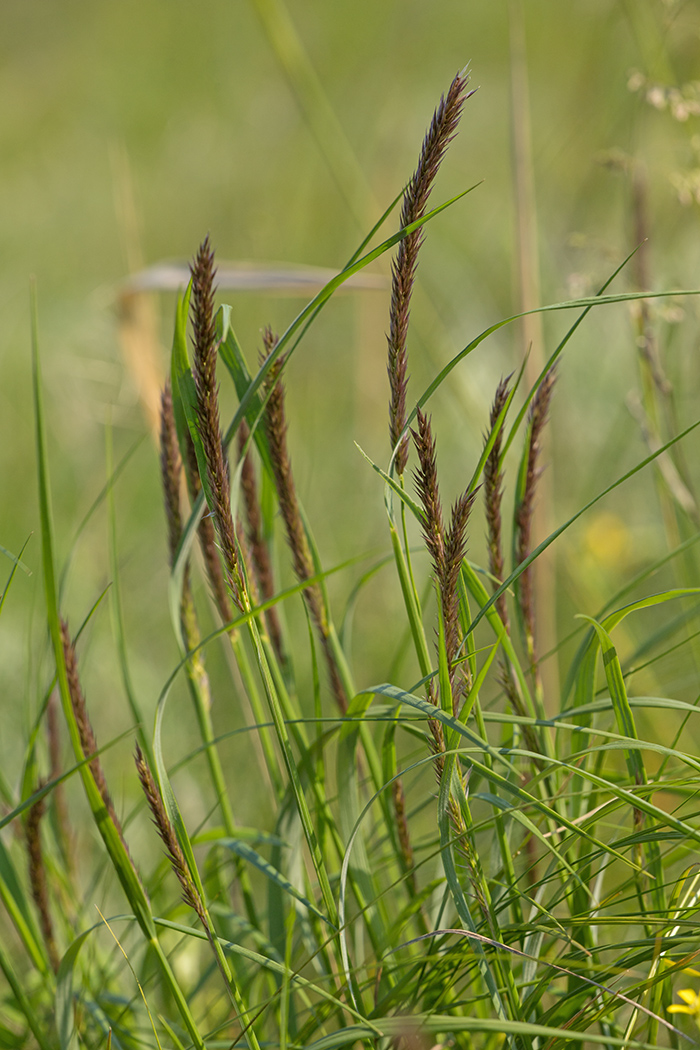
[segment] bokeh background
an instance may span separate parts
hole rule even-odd
[[[127,275],[164,259],[187,261],[208,232],[221,260],[340,268],[410,176],[433,108],[457,70],[469,63],[475,88],[435,189],[435,204],[480,181],[481,186],[429,225],[413,310],[410,395],[415,399],[440,368],[482,329],[519,309],[523,272],[543,304],[594,292],[643,236],[646,274],[628,265],[614,290],[689,288],[700,286],[700,4],[695,0],[469,0],[200,0],[195,4],[174,0],[1,0],[0,61],[0,544],[16,554],[31,533],[23,559],[33,575],[17,574],[0,622],[2,681],[0,759],[11,782],[22,767],[17,735],[25,733],[46,687],[50,665],[43,624],[30,375],[29,279],[36,278],[59,557],[66,558],[77,527],[105,483],[105,425],[111,425],[116,459],[143,437],[116,488],[120,580],[134,687],[148,716],[177,657],[168,624],[165,534],[148,410],[166,368],[174,305],[172,293],[140,301],[140,335],[129,359],[120,332],[120,297]],[[386,551],[381,484],[354,447],[355,440],[382,466],[388,459],[385,354],[389,291],[350,291],[327,307],[295,356],[288,372],[290,435],[298,483],[327,567],[349,556]],[[549,513],[556,524],[649,452],[636,407],[641,385],[635,316],[626,304],[594,311],[572,341],[561,363],[548,454]],[[651,470],[576,525],[557,545],[559,634],[573,630],[575,611],[593,614],[624,578],[661,554],[676,527],[663,519]],[[519,366],[532,333],[514,323],[481,345],[432,400],[446,501],[472,475],[497,379]],[[679,427],[696,419],[698,400],[698,309],[692,298],[652,302],[650,314]],[[129,726],[106,599],[89,625],[81,649],[87,694],[102,741]],[[359,602],[353,645],[360,682],[387,677],[386,646],[380,630],[400,605],[391,571],[378,574]],[[102,507],[79,538],[63,602],[72,624],[80,623],[110,578],[107,515]],[[270,291],[226,296],[250,364],[255,362],[265,323],[284,330],[305,301]],[[178,693],[169,729],[175,756],[192,729],[186,699]],[[538,353],[551,353],[574,314],[547,314]],[[345,599],[368,560],[333,580],[339,620]],[[224,697],[216,723],[223,733],[242,716]],[[209,664],[228,690],[223,651],[212,645]],[[524,268],[519,262],[518,222],[532,224]],[[483,555],[483,525],[476,519],[470,549],[475,560]],[[689,672],[675,671],[680,696],[695,698]],[[108,763],[128,758],[128,741],[109,754]],[[688,471],[695,470],[695,437],[687,449]],[[291,580],[280,543],[281,579]],[[224,378],[222,393],[228,410],[234,403]],[[388,275],[387,257],[372,272]]]

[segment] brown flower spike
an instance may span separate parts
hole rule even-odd
[[[88,716],[86,703],[79,677],[75,647],[71,639],[67,623],[61,619],[60,628],[70,697],[79,733],[83,753],[89,760],[89,767],[107,812],[126,848],[120,822],[110,795],[102,766],[97,753],[98,749],[94,732]]]
[[[217,346],[214,307],[214,255],[207,236],[200,247],[192,267],[192,289],[191,312],[194,345],[193,374],[197,398],[197,424],[204,451],[209,507],[214,521],[225,566],[230,594],[237,606],[243,610],[247,605],[247,596],[238,555],[236,532],[230,508],[230,481],[220,424],[216,376]]]
[[[535,496],[538,479],[541,473],[537,466],[542,432],[546,423],[553,389],[556,378],[556,369],[551,367],[542,381],[534,399],[530,415],[530,435],[524,492],[516,513],[517,545],[517,561],[520,565],[531,553],[531,532],[535,503]],[[538,663],[535,648],[535,615],[531,567],[527,567],[518,579],[518,595],[523,618],[527,651],[531,666],[535,670]]]
[[[494,581],[495,588],[504,580],[504,562],[502,532],[502,517],[501,508],[503,492],[503,474],[499,466],[502,448],[503,427],[501,427],[495,439],[484,468],[484,488],[489,554],[489,568]],[[491,410],[489,436],[496,425],[510,394],[509,385],[510,376],[500,381],[498,385]],[[508,617],[505,594],[497,598],[496,607],[504,626],[508,629]]]
[[[418,408],[417,413],[418,430],[412,432],[420,465],[415,473],[416,485],[423,508],[423,531],[426,545],[431,556],[441,609],[453,697],[453,713],[457,714],[463,687],[462,676],[457,677],[455,665],[461,640],[458,588],[459,575],[466,548],[466,528],[475,493],[464,493],[456,502],[452,510],[449,528],[445,529],[439,492],[436,462],[436,446],[432,434],[430,418]]]
[[[390,438],[392,451],[401,442],[396,458],[396,472],[403,476],[408,457],[408,434],[401,438],[406,425],[407,358],[406,345],[410,313],[410,302],[416,275],[418,255],[424,236],[422,227],[405,236],[400,242],[396,257],[392,265],[392,292],[388,341],[388,373],[391,391],[390,408]],[[469,95],[465,92],[469,79],[463,70],[454,79],[446,95],[441,98],[423,143],[417,167],[405,190],[400,219],[401,229],[425,216],[431,189],[447,147],[456,133],[463,105]]]
[[[150,809],[153,821],[164,844],[172,868],[181,885],[183,900],[195,911],[208,934],[210,933],[208,921],[201,898],[189,872],[185,859],[174,829],[167,814],[160,792],[149,766],[138,744],[136,744],[135,762],[139,778]]]

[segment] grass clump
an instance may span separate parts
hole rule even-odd
[[[136,1046],[441,1047],[679,1046],[692,1041],[673,1015],[697,1009],[687,984],[697,950],[698,759],[684,746],[683,728],[697,708],[671,696],[636,696],[616,643],[616,628],[635,613],[681,602],[683,614],[648,644],[685,645],[691,657],[700,590],[690,576],[671,589],[626,600],[633,582],[597,616],[582,619],[561,691],[548,694],[542,678],[533,577],[540,553],[591,505],[661,456],[671,457],[688,430],[673,436],[544,539],[533,535],[543,434],[555,389],[556,363],[584,314],[601,303],[636,297],[604,294],[550,308],[578,313],[532,388],[523,392],[523,372],[498,384],[479,461],[466,472],[449,515],[440,497],[438,444],[426,403],[461,361],[507,320],[476,337],[408,407],[409,307],[426,223],[445,206],[429,211],[432,186],[469,94],[467,76],[459,73],[436,111],[402,202],[399,232],[369,250],[377,226],[343,270],[278,337],[266,328],[255,375],[235,336],[229,307],[215,308],[216,259],[207,237],[194,257],[190,284],[177,303],[171,374],[161,400],[161,463],[170,568],[170,610],[181,661],[159,696],[153,734],[136,724],[136,775],[166,856],[138,866],[128,845],[133,814],[117,816],[80,679],[80,657],[63,615],[54,546],[38,347],[34,344],[36,421],[46,616],[55,664],[27,748],[20,791],[5,790],[3,825],[17,834],[0,839],[2,1041],[4,1046]],[[394,247],[388,345],[390,458],[386,471],[372,463],[384,491],[389,541],[404,616],[385,623],[386,680],[368,682],[335,623],[326,570],[295,484],[287,435],[284,375],[309,326],[342,281]],[[200,737],[185,766],[204,751],[211,810],[202,828],[186,826],[162,742],[169,690],[178,674],[186,678]],[[259,770],[255,780],[225,762],[215,728],[218,707],[233,698],[246,713]],[[101,844],[90,872],[75,854],[62,784],[79,776]],[[206,662],[216,643],[231,649],[230,697],[213,688]],[[283,590],[275,580],[274,523],[279,516],[296,582]],[[112,895],[114,874],[123,894],[115,916],[91,921],[81,901]],[[238,404],[229,427],[221,427],[219,360],[232,378]],[[193,582],[202,568],[219,627],[203,638],[202,603]],[[506,456],[520,448],[512,523],[505,519]],[[70,768],[60,769],[54,686],[61,703],[72,751]],[[241,797],[255,795],[256,827],[240,826]],[[302,611],[308,644],[300,647],[288,623]],[[473,561],[474,538],[485,529],[487,540],[485,565]],[[667,725],[644,738],[649,713],[661,710]],[[49,729],[48,780],[38,734],[44,721]],[[41,833],[48,801],[54,806],[51,832]],[[420,585],[425,550],[429,564],[427,587]],[[650,566],[635,586],[648,585]]]

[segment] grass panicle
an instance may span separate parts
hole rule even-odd
[[[457,714],[463,683],[456,676],[456,665],[461,639],[458,586],[461,567],[466,551],[466,529],[476,492],[462,494],[457,500],[452,510],[449,527],[445,529],[438,483],[435,441],[433,437],[430,417],[417,409],[418,429],[412,432],[419,463],[415,473],[416,484],[423,511],[423,534],[431,559],[441,612],[452,693],[452,713]]]
[[[214,520],[220,548],[225,565],[230,596],[240,610],[246,610],[248,603],[238,553],[236,531],[231,511],[229,466],[225,453],[220,422],[216,374],[217,348],[214,305],[214,256],[207,237],[200,247],[191,268],[192,276],[191,312],[194,344],[193,371],[197,400],[198,429],[204,452],[208,485],[212,503],[209,509]]]
[[[417,886],[415,868],[415,857],[411,840],[409,824],[406,809],[406,797],[402,778],[397,776],[392,785],[392,797],[397,829],[406,876],[410,881],[414,894]]]
[[[505,561],[504,557],[502,505],[504,476],[501,463],[503,440],[503,420],[485,464],[483,480],[489,564],[493,590],[497,589],[503,581],[505,574]],[[500,678],[503,689],[513,711],[522,717],[527,713],[510,662],[502,657],[500,661]],[[510,396],[509,377],[499,382],[491,409],[489,435],[493,432]],[[506,632],[510,635],[510,623],[506,598],[503,592],[496,600],[496,609]],[[534,753],[540,753],[541,747],[531,727],[526,724],[523,731],[528,748]]]
[[[397,474],[404,475],[408,458],[409,438],[404,432],[406,426],[407,360],[407,341],[412,293],[416,275],[418,256],[424,235],[422,227],[409,234],[400,241],[396,257],[392,265],[392,286],[388,343],[388,373],[391,393],[390,402],[390,439],[392,452],[398,445],[395,463]],[[431,190],[445,152],[456,133],[463,106],[467,96],[468,77],[463,70],[454,78],[446,95],[441,98],[423,143],[417,167],[404,192],[400,221],[402,229],[425,215]]]
[[[419,465],[414,472],[414,477],[423,512],[423,535],[438,583],[444,569],[445,557],[445,540],[442,507],[439,491],[436,456],[436,444],[433,437],[430,417],[417,409],[417,430],[411,431],[418,456]]]
[[[180,885],[183,902],[197,914],[213,953],[218,969],[224,979],[229,996],[239,1019],[247,1012],[215,933],[204,901],[187,864],[184,853],[167,811],[159,788],[146,759],[137,742],[134,757],[138,776],[151,813],[152,820],[164,845],[167,857]],[[251,1032],[251,1050],[259,1050],[259,1045]]]
[[[112,800],[99,756],[95,735],[88,715],[86,703],[79,678],[77,658],[75,647],[71,639],[67,622],[62,619],[60,623],[61,636],[70,698],[80,738],[81,746],[85,757],[89,759],[89,767],[107,813],[126,851],[128,852],[124,838],[121,824]]]
[[[171,867],[179,882],[184,902],[195,911],[205,930],[210,934],[207,918],[201,897],[189,872],[182,849],[166,810],[159,788],[144,756],[138,744],[136,744],[135,761],[138,776],[151,813],[151,817],[163,842]]]
[[[504,476],[501,465],[501,456],[503,441],[503,425],[496,436],[485,465],[483,485],[486,515],[489,562],[489,569],[494,581],[494,590],[504,581],[504,561],[502,527],[502,506]],[[494,430],[509,398],[509,376],[499,382],[490,413],[490,434]],[[505,593],[496,600],[496,607],[505,628],[509,631],[509,620]]]
[[[419,466],[414,471],[414,477],[423,512],[422,526],[424,539],[430,556],[437,586],[438,567],[444,563],[444,528],[437,476],[436,451],[429,418],[418,408],[417,416],[418,430],[412,433],[418,456]],[[435,750],[438,756],[445,750],[444,733],[442,723],[435,719],[431,719],[429,725],[433,738]],[[427,692],[428,699],[434,706],[440,706],[435,681],[432,677],[428,683]],[[436,766],[439,780],[442,772],[444,761],[439,757]]]
[[[233,607],[225,581],[219,545],[213,519],[210,514],[205,514],[200,518],[197,531],[199,544],[204,562],[212,596],[222,622],[229,623],[233,618]],[[199,475],[195,447],[188,431],[185,437],[186,454],[184,461],[185,472],[190,499],[193,506],[201,491],[201,481]]]
[[[466,555],[467,535],[467,527],[472,506],[477,492],[465,492],[456,501],[451,511],[450,524],[446,532],[444,548],[444,564],[440,581],[440,593],[442,604],[442,615],[445,633],[445,642],[453,700],[453,714],[458,714],[469,665],[461,662],[459,674],[456,662],[458,658],[462,637],[460,618],[459,579],[463,561]]]
[[[556,376],[556,369],[552,368],[546,374],[533,401],[529,417],[529,437],[523,494],[515,513],[516,535],[516,559],[518,566],[527,558],[532,549],[531,535],[538,479],[541,473],[538,463],[541,449],[541,437],[548,418],[549,408]],[[533,581],[531,567],[527,567],[520,576],[518,582],[518,595],[528,656],[531,668],[535,671],[537,664],[535,633],[535,617]]]

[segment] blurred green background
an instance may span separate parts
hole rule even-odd
[[[646,262],[651,288],[700,286],[697,192],[700,199],[700,4],[695,0],[524,0],[522,5],[490,0],[288,0],[286,7],[270,0],[118,0],[2,0],[0,46],[0,544],[16,553],[32,533],[24,559],[34,575],[18,574],[0,623],[3,698],[0,758],[11,781],[21,768],[17,736],[29,723],[47,683],[50,664],[44,637],[30,383],[29,276],[36,276],[59,555],[66,557],[76,527],[105,482],[105,422],[111,419],[117,458],[145,434],[116,491],[121,583],[134,686],[148,716],[177,655],[168,624],[166,548],[155,450],[143,405],[154,392],[124,359],[118,331],[118,287],[130,270],[165,259],[188,260],[208,232],[220,259],[340,268],[410,176],[433,108],[457,70],[469,62],[477,94],[466,103],[460,133],[444,163],[432,202],[437,203],[483,179],[481,186],[429,225],[413,309],[409,400],[477,333],[519,307],[513,131],[529,116],[541,302],[566,300],[596,290],[638,241],[632,184],[638,175],[647,189]],[[382,466],[388,459],[385,362],[389,290],[350,293],[330,303],[297,353],[288,372],[290,435],[298,484],[328,567],[354,554],[386,550],[381,485],[354,447],[355,440]],[[555,399],[548,472],[556,524],[649,451],[626,398],[639,387],[636,337],[628,306],[595,310],[565,352]],[[650,471],[559,542],[561,634],[571,630],[573,612],[595,613],[605,596],[667,543]],[[476,463],[496,382],[522,362],[526,337],[513,324],[482,345],[433,400],[445,502],[464,486]],[[689,299],[651,307],[681,426],[698,415],[697,306]],[[128,726],[106,602],[90,626],[81,650],[86,689],[102,741]],[[362,683],[387,675],[386,644],[378,630],[399,606],[391,571],[379,575],[360,602],[353,648]],[[110,578],[105,509],[101,509],[81,538],[67,587],[64,609],[76,627]],[[252,366],[267,322],[283,330],[304,303],[286,296],[232,295],[235,327]],[[163,375],[172,328],[173,295],[155,300],[162,348],[149,363]],[[543,322],[545,352],[550,353],[574,315],[552,314]],[[334,581],[338,610],[363,565]],[[190,715],[181,695],[175,737],[186,742]],[[241,715],[223,704],[216,723],[221,730],[237,725]],[[483,526],[477,518],[469,550],[482,557]],[[529,99],[514,54],[524,42]],[[614,290],[635,289],[634,269],[628,266]],[[224,657],[210,646],[214,674]],[[283,582],[292,579],[280,549]],[[372,269],[388,275],[388,258]]]

